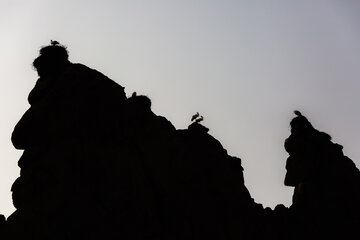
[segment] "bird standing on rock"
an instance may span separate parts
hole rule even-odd
[[[198,123],[204,120],[203,116],[201,116],[194,121],[197,123]]]
[[[200,116],[199,112],[198,112],[192,116],[191,121],[196,121],[194,122],[198,123],[204,120],[203,116]]]
[[[199,112],[198,112],[192,116],[191,121],[193,121],[199,117]]]
[[[59,45],[59,42],[55,40],[51,40],[51,45],[54,46]]]
[[[297,110],[294,110],[294,114],[298,116],[302,116],[301,112]]]

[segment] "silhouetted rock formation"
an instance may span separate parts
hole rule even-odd
[[[102,74],[83,65],[69,63],[66,49],[60,45],[56,44],[41,49],[39,57],[33,63],[40,77],[29,96],[30,109],[26,112],[14,129],[12,140],[15,148],[25,150],[18,163],[21,170],[20,176],[14,183],[12,188],[14,205],[17,209],[7,220],[5,229],[6,239],[205,239],[239,239],[262,234],[256,226],[264,224],[258,221],[263,213],[261,205],[255,203],[245,187],[240,159],[228,155],[219,142],[207,133],[208,129],[198,123],[191,124],[187,130],[176,130],[170,122],[163,117],[157,116],[151,111],[151,102],[149,98],[133,94],[131,98],[126,98],[123,88]]]
[[[102,74],[83,65],[69,62],[66,49],[54,41],[51,46],[41,48],[39,57],[33,63],[40,77],[29,96],[30,107],[15,127],[12,138],[15,148],[25,150],[18,163],[21,170],[20,176],[12,185],[13,201],[16,211],[6,220],[0,217],[0,239],[140,239],[176,240],[191,239],[319,239],[344,236],[353,231],[359,223],[359,173],[352,161],[343,155],[340,146],[331,142],[329,136],[314,129],[304,116],[298,116],[291,122],[292,133],[284,146],[290,155],[287,165],[286,185],[295,186],[293,205],[288,209],[281,204],[272,211],[254,202],[244,184],[243,169],[239,158],[229,156],[220,143],[208,133],[208,129],[199,123],[204,118],[194,115],[193,123],[186,130],[178,130],[165,118],[154,114],[151,110],[151,100],[147,97],[134,94],[129,98],[125,97],[124,88]]]
[[[275,215],[281,215],[276,217],[277,221],[281,221],[283,239],[359,239],[358,227],[360,223],[360,173],[353,162],[343,154],[341,145],[332,142],[331,138],[328,134],[316,130],[310,123],[300,112],[296,111],[297,116],[291,122],[291,135],[285,142],[285,149],[290,155],[287,160],[286,167],[287,171],[285,179],[285,185],[294,187],[293,203],[287,212],[285,208],[275,209]]]

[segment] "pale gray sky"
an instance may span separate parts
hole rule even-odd
[[[154,113],[167,117],[177,128],[186,128],[193,113],[199,111],[205,118],[204,125],[210,128],[210,133],[220,141],[230,154],[242,158],[246,184],[254,199],[265,206],[273,207],[280,202],[288,206],[291,202],[292,188],[283,186],[287,154],[283,148],[284,139],[289,135],[289,124],[294,108],[302,111],[316,127],[331,134],[333,139],[344,146],[344,152],[360,167],[360,110],[358,106],[360,85],[360,27],[360,2],[343,0],[264,1],[196,0],[134,0],[100,1],[0,0],[0,77],[1,81],[0,96],[0,193],[0,213],[8,216],[13,210],[10,189],[12,183],[20,173],[16,163],[22,152],[13,149],[10,140],[12,129],[28,107],[27,96],[35,83],[37,76],[30,66],[41,45],[47,45],[52,38],[68,46],[71,61],[83,63],[102,72],[125,87],[128,96],[134,91],[152,98]]]

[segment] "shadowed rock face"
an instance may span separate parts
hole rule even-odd
[[[126,97],[122,87],[102,74],[83,65],[69,62],[66,49],[58,45],[43,48],[34,63],[40,77],[29,96],[30,107],[20,120],[13,131],[12,140],[15,148],[25,150],[18,163],[21,170],[20,176],[12,185],[13,201],[16,211],[6,220],[0,217],[0,239],[172,239],[176,240],[189,239],[336,239],[354,233],[359,222],[359,173],[352,161],[343,155],[341,146],[333,143],[328,135],[315,130],[304,116],[298,116],[291,121],[292,135],[286,140],[285,147],[289,154],[285,184],[295,187],[292,205],[289,209],[279,204],[273,212],[254,202],[244,184],[243,171],[240,158],[229,156],[218,140],[208,134],[208,129],[197,122],[192,123],[187,129],[178,130],[165,118],[154,114],[151,110],[151,100],[145,96]]]
[[[359,233],[357,228],[360,222],[360,174],[354,163],[348,157],[344,156],[341,145],[332,142],[331,138],[328,134],[316,130],[304,116],[300,115],[292,120],[290,124],[292,129],[290,137],[285,142],[285,148],[289,154],[286,165],[287,172],[285,179],[285,185],[294,186],[293,203],[288,212],[287,216],[289,219],[284,227],[288,229],[292,239],[358,239]]]
[[[13,201],[16,211],[6,220],[4,232],[6,239],[205,239],[236,239],[260,234],[255,226],[262,225],[258,221],[262,212],[262,206],[255,203],[245,187],[240,159],[228,155],[219,142],[207,133],[208,129],[195,122],[185,130],[178,130],[165,118],[152,113],[150,99],[144,96],[125,97],[124,88],[97,71],[80,64],[73,64],[67,61],[67,52],[59,46],[48,46],[34,62],[40,77],[29,96],[31,106],[13,130],[12,140],[15,148],[25,150],[18,163],[21,170],[20,176],[12,185]]]

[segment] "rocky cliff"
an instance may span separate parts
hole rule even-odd
[[[15,148],[25,150],[18,163],[21,170],[20,176],[12,185],[13,201],[16,211],[6,220],[0,218],[0,233],[3,239],[193,239],[317,239],[346,236],[354,233],[359,222],[359,172],[351,160],[344,156],[339,145],[332,143],[329,136],[314,129],[304,116],[300,114],[291,122],[292,133],[285,145],[290,156],[287,162],[287,173],[285,184],[295,187],[293,204],[289,209],[280,205],[273,211],[254,202],[244,184],[243,169],[239,158],[229,156],[220,143],[208,133],[208,129],[196,121],[185,130],[178,130],[165,118],[154,114],[151,110],[151,100],[145,96],[126,97],[122,87],[101,73],[82,65],[69,62],[66,49],[58,44],[41,48],[39,57],[33,63],[40,77],[29,96],[30,107],[15,127],[12,138]]]

